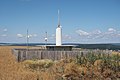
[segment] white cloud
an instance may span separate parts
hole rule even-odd
[[[113,28],[109,28],[108,31],[110,32],[114,32],[117,31]]]
[[[25,37],[21,34],[17,34],[17,37],[21,38]]]
[[[55,34],[52,34],[52,37],[55,37]]]
[[[33,37],[37,37],[37,34],[32,34],[34,35],[30,34],[28,36],[21,34],[17,34],[17,37],[22,38],[28,37],[29,38]]]
[[[107,37],[108,39],[112,38],[115,39],[119,36],[120,32],[120,31],[116,30],[113,28],[109,28],[107,32],[104,33],[104,37]]]
[[[89,33],[82,30],[77,30],[76,33],[77,33],[81,36],[88,36],[89,34]]]
[[[6,29],[2,30],[5,32],[8,30]]]
[[[64,34],[63,39],[71,39],[71,36],[69,35],[65,35]]]
[[[102,41],[100,42],[104,41],[108,42],[109,41],[114,41],[119,39],[120,37],[120,31],[116,30],[113,28],[108,28],[108,30],[104,32],[103,32],[99,30],[95,30],[88,32],[86,32],[82,30],[78,30],[76,31],[78,35],[79,34],[78,40],[79,38],[80,42],[82,40],[86,40],[91,41],[89,40],[94,41]]]
[[[92,32],[92,34],[96,34],[97,35],[103,33],[99,30],[96,30]]]
[[[0,36],[5,37],[8,35],[4,34]]]
[[[102,37],[103,34],[102,33],[100,30],[96,30],[91,32],[90,31],[88,38],[91,39],[96,39]]]
[[[54,35],[53,33],[50,37],[51,39],[55,39],[56,37],[55,33]]]
[[[37,37],[37,34],[33,34],[33,37]]]

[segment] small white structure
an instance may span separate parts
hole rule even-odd
[[[61,46],[62,44],[62,29],[61,28],[59,15],[59,9],[58,11],[58,26],[56,30],[56,46]]]
[[[57,27],[56,32],[56,46],[61,46],[62,44],[62,31],[61,26],[59,27]]]

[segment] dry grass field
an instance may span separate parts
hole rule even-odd
[[[59,61],[45,60],[28,60],[21,62],[16,62],[14,55],[12,55],[11,50],[13,48],[23,48],[23,46],[0,46],[0,80],[120,80],[120,56],[116,54],[120,54],[120,53],[113,52],[113,54],[105,56],[106,55],[92,55],[94,54],[85,57],[79,56],[74,59],[70,59],[64,60],[64,59]]]
[[[35,78],[37,78],[35,74],[36,73],[31,72],[24,68],[22,64],[21,63],[17,63],[14,56],[12,55],[11,50],[13,48],[19,48],[17,47],[11,46],[13,47],[7,46],[0,46],[0,80],[38,80]]]

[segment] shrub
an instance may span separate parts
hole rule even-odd
[[[45,68],[49,68],[53,63],[53,61],[52,60],[44,59],[42,60],[27,60],[23,61],[23,63],[25,66],[25,67],[35,70]]]

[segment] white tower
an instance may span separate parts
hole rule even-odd
[[[59,11],[58,9],[58,26],[56,30],[56,46],[61,46],[62,44],[62,30],[60,24]]]

